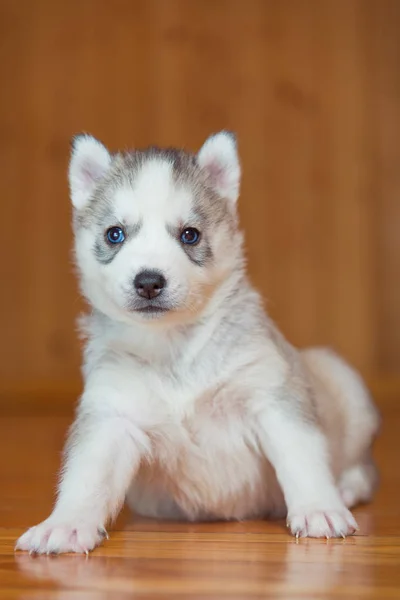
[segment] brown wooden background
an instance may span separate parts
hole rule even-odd
[[[66,178],[70,136],[85,129],[99,137],[113,149],[153,143],[199,147],[208,134],[225,127],[238,131],[244,174],[241,212],[247,240],[251,274],[267,300],[270,312],[293,342],[300,345],[320,343],[333,345],[370,376],[395,377],[400,371],[400,9],[400,0],[19,0],[0,0],[0,161],[2,266],[0,312],[2,338],[0,368],[1,390],[37,387],[57,389],[76,385],[79,375],[79,347],[73,321],[81,307],[70,260],[70,214]]]

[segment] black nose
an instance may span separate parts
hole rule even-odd
[[[161,293],[163,288],[165,287],[166,281],[163,275],[157,271],[146,270],[137,274],[134,280],[134,284],[137,294],[142,297],[149,299],[155,298],[157,296]]]

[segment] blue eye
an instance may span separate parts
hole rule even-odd
[[[122,243],[125,239],[125,235],[123,231],[120,227],[111,227],[111,228],[107,230],[106,235],[108,241],[112,244],[118,244]]]
[[[183,244],[187,244],[192,245],[196,244],[199,241],[200,237],[200,233],[197,229],[193,228],[185,228],[181,233],[180,239]]]

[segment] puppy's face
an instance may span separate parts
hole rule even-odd
[[[133,320],[183,322],[195,319],[204,308],[216,289],[241,263],[241,236],[237,228],[236,205],[239,186],[240,170],[234,136],[223,132],[208,139],[197,155],[175,150],[150,149],[123,154],[111,155],[101,143],[89,136],[78,136],[74,143],[69,172],[71,195],[74,208],[75,246],[83,293],[94,307],[112,318],[129,322]]]

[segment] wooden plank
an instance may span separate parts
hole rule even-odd
[[[45,0],[19,3],[1,0],[0,79],[4,82],[0,99],[0,177],[2,184],[3,247],[7,249],[0,300],[1,327],[6,339],[0,362],[0,378],[7,389],[18,380],[25,385],[46,380],[50,389],[79,381],[80,350],[75,331],[75,318],[82,307],[72,269],[70,215],[66,176],[70,136],[81,130],[91,131],[114,149],[153,143],[182,145],[195,150],[212,131],[225,127],[237,130],[244,170],[241,216],[246,233],[250,274],[265,298],[268,309],[295,345],[332,344],[368,375],[400,373],[399,255],[398,148],[399,110],[399,37],[400,13],[398,0],[281,0],[212,0],[130,0],[87,0],[62,3]]]

